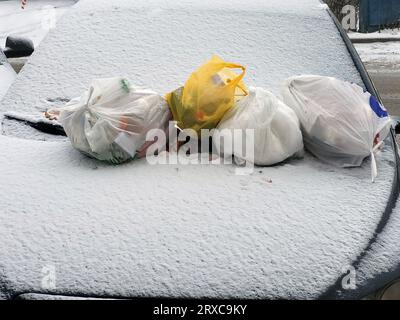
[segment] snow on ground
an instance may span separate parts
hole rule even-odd
[[[399,72],[400,68],[400,41],[394,41],[390,42],[384,42],[362,43],[356,43],[354,44],[362,60],[366,65],[370,69],[377,69],[384,68],[385,72]]]
[[[22,9],[20,0],[9,0],[7,1],[0,1],[0,47],[4,48],[6,39],[9,34],[19,35],[30,38],[34,43],[35,47],[41,42],[48,32],[50,26],[52,27],[53,25],[68,9],[72,5],[77,1],[73,0],[29,0],[24,10]]]
[[[399,107],[400,103],[400,32],[397,30],[383,30],[381,33],[359,34],[349,33],[350,37],[356,40],[355,46],[371,77],[375,84],[386,107],[392,116],[400,117],[400,111]]]
[[[2,237],[0,248],[0,293],[5,297],[30,292],[81,295],[148,297],[162,296],[171,297],[310,298],[319,296],[345,272],[344,268],[358,257],[373,235],[388,199],[394,174],[394,160],[390,145],[378,158],[379,176],[375,184],[370,183],[369,160],[361,168],[339,169],[323,164],[307,154],[305,158],[269,168],[257,168],[251,176],[235,176],[233,166],[196,166],[168,165],[151,166],[143,160],[115,167],[89,159],[73,149],[68,141],[50,141],[54,137],[41,135],[46,141],[35,141],[22,125],[3,125],[7,136],[0,136],[0,194],[4,195],[0,207],[0,233]],[[248,68],[245,80],[248,85],[261,86],[278,93],[280,85],[285,78],[296,74],[311,73],[334,76],[358,83],[361,79],[333,22],[318,0],[271,1],[253,0],[243,5],[243,1],[129,1],[82,0],[66,14],[33,55],[0,105],[0,113],[15,111],[35,116],[51,106],[64,104],[65,100],[80,95],[93,78],[126,74],[134,83],[165,93],[181,85],[193,69],[216,53],[227,60],[245,64]],[[43,267],[54,267],[56,274],[56,288],[42,287]]]
[[[372,39],[387,38],[400,39],[400,30],[398,29],[385,29],[383,30],[370,33],[349,32],[348,34],[351,39]]]
[[[384,68],[386,73],[391,71],[398,72],[400,68],[400,30],[396,29],[386,29],[379,32],[369,33],[363,33],[349,32],[348,35],[351,39],[358,40],[368,40],[364,43],[353,43],[359,53],[361,58],[368,68],[377,69]],[[393,39],[393,41],[379,41],[379,39],[387,39],[385,40]]]

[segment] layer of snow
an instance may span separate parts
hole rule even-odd
[[[386,66],[385,72],[398,72],[400,69],[400,41],[394,41],[392,42],[384,42],[362,43],[355,43],[354,45],[358,52],[362,60],[365,64],[373,69],[380,66]]]
[[[76,0],[28,0],[25,9],[21,9],[21,0],[9,0],[7,1],[0,1],[0,47],[4,47],[7,36],[11,34],[23,36],[31,39],[34,43],[35,47],[41,42],[48,32],[50,27],[54,27],[57,20],[66,12],[68,8],[76,2]]]
[[[391,215],[386,228],[377,237],[376,241],[357,267],[356,272],[356,290],[341,291],[338,295],[343,298],[351,298],[363,296],[366,296],[381,289],[392,281],[398,279],[400,274],[399,256],[400,256],[399,240],[400,216],[400,200],[397,201],[396,207]]]
[[[106,165],[89,159],[73,149],[68,141],[34,141],[24,125],[3,123],[3,130],[8,136],[0,136],[0,193],[2,197],[0,212],[2,242],[0,246],[0,290],[3,297],[29,292],[100,296],[232,297],[264,298],[269,297],[312,298],[321,294],[342,275],[343,268],[352,262],[367,245],[380,219],[390,193],[394,162],[390,145],[378,158],[379,178],[371,185],[369,160],[360,169],[338,169],[323,164],[310,156],[271,168],[257,168],[251,176],[236,176],[234,166],[150,166],[143,160],[116,167]],[[181,85],[192,71],[215,53],[228,60],[245,64],[249,68],[245,80],[248,85],[261,86],[278,93],[281,82],[288,76],[306,73],[329,75],[361,84],[361,79],[331,18],[317,0],[264,1],[258,0],[244,1],[131,1],[82,0],[66,14],[33,55],[0,105],[1,113],[14,110],[34,117],[51,106],[62,105],[66,99],[80,95],[93,78],[124,74],[134,83],[165,93]],[[48,265],[55,270],[55,289],[41,286]],[[42,139],[53,140],[51,136],[42,135]]]
[[[360,282],[359,285],[361,287],[365,286],[371,292],[381,287],[383,283],[387,283],[397,277],[398,279],[400,269],[399,262],[400,250],[397,239],[394,235],[398,236],[400,228],[400,200],[398,200],[396,207],[389,221],[388,226],[379,236],[376,243],[372,246],[372,250],[369,251],[365,259],[358,269]],[[371,289],[371,284],[368,283],[367,279],[377,279],[373,284],[375,286]]]
[[[15,72],[9,64],[2,64],[0,60],[0,102],[4,96],[11,85],[14,81],[16,77],[16,73]],[[2,54],[1,51],[0,54]]]
[[[48,38],[44,40],[40,54],[35,53],[19,75],[16,83],[0,106],[0,110],[24,112],[42,112],[51,107],[62,105],[64,101],[80,95],[88,86],[93,78],[126,75],[133,84],[150,88],[164,95],[182,85],[190,73],[214,54],[218,54],[226,60],[241,63],[247,66],[245,81],[248,85],[260,86],[278,93],[281,82],[286,78],[298,74],[318,74],[334,76],[361,84],[361,80],[335,27],[318,0],[265,1],[259,0],[247,1],[245,7],[240,0],[229,1],[142,1],[128,2],[119,0],[109,1],[87,1],[79,1],[58,23],[58,28],[50,30]],[[14,128],[6,134],[17,135],[19,128]]]
[[[243,298],[290,297],[315,297],[342,274],[342,270],[366,244],[380,218],[388,196],[390,181],[380,178],[375,185],[370,183],[369,162],[361,168],[350,170],[332,168],[310,157],[273,168],[259,168],[250,176],[236,176],[232,166],[149,166],[144,160],[117,167],[105,165],[87,158],[71,148],[68,142],[38,142],[1,136],[0,148],[7,151],[0,154],[1,179],[0,194],[7,195],[2,199],[0,232],[2,236],[0,269],[7,278],[7,284],[1,289],[13,294],[23,292],[47,292],[77,295],[90,295],[192,297],[239,297]],[[379,166],[381,177],[392,177],[393,168],[391,150],[380,155]],[[49,266],[55,267],[56,287],[52,291],[42,287],[43,269]]]
[[[351,39],[377,39],[388,38],[399,39],[400,41],[400,29],[385,29],[383,30],[370,33],[349,32],[348,35]]]

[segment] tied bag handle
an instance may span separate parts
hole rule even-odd
[[[229,79],[231,80],[227,85],[229,86],[238,87],[243,93],[247,97],[248,93],[245,87],[240,83],[244,77],[246,72],[246,68],[242,65],[233,63],[229,63],[223,62],[225,63],[221,63],[221,65],[220,70],[227,69],[240,69],[242,70],[241,74],[237,75],[234,79]],[[230,73],[234,73],[233,72],[229,70]]]

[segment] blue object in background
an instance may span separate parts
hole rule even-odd
[[[387,25],[393,24],[400,21],[400,0],[360,0],[360,32],[373,32],[379,30],[382,26]]]

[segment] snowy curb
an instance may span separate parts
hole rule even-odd
[[[400,37],[384,37],[386,38],[380,37],[373,37],[369,38],[365,37],[353,37],[349,36],[349,37],[353,44],[354,43],[366,43],[383,42],[387,42],[400,41]]]
[[[348,32],[348,36],[354,44],[355,43],[364,43],[383,42],[400,41],[400,34],[398,31],[394,30],[385,29],[380,32],[368,33]]]

